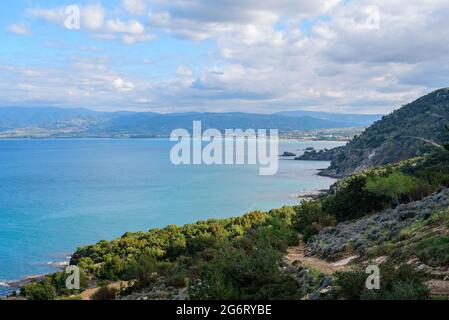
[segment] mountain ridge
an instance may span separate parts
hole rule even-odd
[[[314,113],[307,112],[302,116],[289,116],[276,113],[270,114],[265,114],[234,112],[219,113],[207,112],[194,112],[163,114],[152,112],[102,112],[81,108],[57,108],[51,107],[47,108],[19,107],[2,107],[0,111],[0,133],[3,133],[2,137],[14,136],[18,134],[27,137],[41,136],[54,138],[77,137],[150,137],[167,136],[174,130],[180,128],[190,129],[193,121],[202,121],[204,129],[215,128],[221,130],[238,128],[243,129],[278,129],[281,133],[319,129],[329,129],[355,127],[361,127],[365,123],[373,120],[372,116],[360,115],[360,122],[353,122],[354,115],[348,115],[349,119],[345,120],[346,115],[342,114],[337,117],[338,121],[321,117],[312,117]]]
[[[449,123],[449,88],[443,88],[432,92],[406,105],[381,119],[369,127],[334,156],[330,167],[322,172],[323,175],[341,178],[362,170],[397,162],[425,154],[435,148],[434,144],[429,142],[439,143],[448,139],[449,135],[444,127]]]

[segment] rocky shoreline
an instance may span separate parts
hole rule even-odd
[[[0,292],[0,299],[7,297],[7,295],[19,290],[23,287],[33,282],[40,282],[44,280],[47,276],[53,274],[52,273],[37,275],[32,275],[26,276],[18,280],[8,280],[0,282],[0,288],[3,287],[4,289],[4,293]],[[69,261],[61,261],[57,262],[51,262],[47,263],[47,265],[59,270],[62,270],[69,265]]]
[[[317,200],[327,195],[329,190],[327,189],[322,189],[320,190],[308,190],[298,193],[300,194],[296,197],[299,199],[305,201]]]

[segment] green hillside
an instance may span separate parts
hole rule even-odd
[[[349,143],[332,162],[330,168],[323,173],[326,175],[344,177],[361,170],[396,162],[421,155],[435,148],[432,142],[446,141],[449,135],[444,129],[445,124],[449,123],[449,88],[444,88],[431,93],[401,108],[372,125],[362,134]]]

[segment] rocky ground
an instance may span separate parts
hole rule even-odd
[[[340,223],[336,227],[326,228],[308,242],[306,249],[308,255],[321,257],[327,259],[337,259],[348,252],[353,252],[362,257],[366,255],[367,248],[390,241],[399,235],[400,231],[412,225],[419,219],[427,219],[431,217],[432,213],[445,209],[449,207],[449,188],[428,197],[423,200],[400,205],[393,209],[388,209],[377,214],[371,215],[354,222]]]
[[[339,224],[335,227],[324,229],[307,243],[297,247],[290,248],[283,260],[284,270],[294,275],[300,287],[305,299],[335,299],[335,289],[334,276],[336,272],[346,271],[370,264],[382,265],[388,261],[398,259],[399,263],[404,263],[415,266],[416,270],[427,275],[427,285],[431,291],[431,296],[449,297],[449,265],[429,266],[419,259],[414,251],[418,243],[429,237],[449,235],[449,224],[445,225],[437,217],[449,207],[449,189],[445,189],[422,200],[401,205],[358,220]]]
[[[300,292],[304,300],[333,299],[335,298],[336,291],[333,278],[333,274],[337,272],[347,271],[351,269],[350,264],[355,257],[350,257],[336,263],[332,263],[315,257],[307,256],[305,253],[305,249],[303,244],[299,245],[301,246],[289,248],[287,255],[283,259],[282,264],[284,271],[294,275],[299,287]]]

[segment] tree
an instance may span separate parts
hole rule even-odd
[[[45,281],[41,283],[37,282],[34,282],[27,285],[23,287],[22,292],[29,300],[37,300],[41,301],[46,300],[53,300],[56,296],[56,288],[50,284],[48,280],[45,280]]]
[[[316,234],[321,230],[329,226],[333,226],[337,223],[335,216],[328,214],[323,210],[322,205],[320,201],[307,201],[309,202],[304,202],[296,208],[297,213],[293,220],[293,224],[296,230],[301,233],[306,241],[312,236]]]
[[[449,143],[445,143],[444,145],[443,143],[444,148],[449,151]],[[449,125],[447,124],[446,123],[445,127],[449,134]]]
[[[383,195],[379,195],[368,192],[365,188],[367,181],[367,177],[364,175],[358,175],[348,178],[347,185],[336,192],[332,195],[324,198],[322,202],[323,210],[327,213],[335,216],[339,222],[346,221],[358,218],[384,208],[387,198]]]
[[[144,253],[132,260],[127,266],[126,274],[126,278],[130,280],[136,280],[136,287],[147,287],[151,285],[155,281],[158,268],[158,262],[156,257],[148,251],[144,251]]]
[[[117,298],[118,294],[118,290],[115,288],[114,288],[107,286],[103,286],[105,287],[101,287],[92,297],[93,300],[105,301],[118,299]]]
[[[376,195],[381,196],[386,196],[391,199],[392,199],[395,204],[399,203],[402,197],[412,194],[418,187],[418,183],[416,179],[401,172],[394,172],[389,175],[385,177],[373,177],[368,180],[366,184],[366,190]]]

